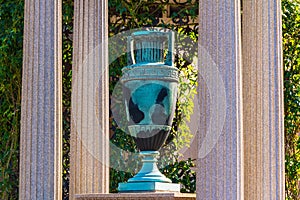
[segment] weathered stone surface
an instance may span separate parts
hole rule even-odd
[[[199,68],[199,90],[198,94],[200,111],[200,128],[198,131],[198,139],[197,186],[197,199],[213,200],[234,199],[243,199],[243,149],[242,104],[241,53],[240,4],[240,0],[221,0],[217,1],[201,0],[199,2]]]
[[[280,0],[273,1],[243,0],[243,29],[243,46],[243,109],[244,131],[244,149],[245,155],[244,160],[245,182],[245,199],[284,199],[284,147],[283,108],[283,73],[282,60],[281,37],[281,11]]]
[[[112,194],[90,194],[80,195],[76,195],[76,200],[195,200],[196,198],[196,194],[178,193],[128,193],[116,194],[110,193]]]
[[[19,199],[37,200],[44,199],[49,199],[58,200],[62,198],[62,99],[62,56],[62,32],[61,15],[62,4],[61,0],[49,0],[45,1],[29,0],[25,2],[24,40],[22,92],[20,154]]]
[[[72,111],[71,134],[70,182],[70,199],[74,199],[74,194],[95,193],[107,193],[109,189],[109,139],[109,110],[108,71],[107,36],[108,38],[107,15],[108,9],[107,0],[75,0],[74,5],[74,44],[72,88]]]

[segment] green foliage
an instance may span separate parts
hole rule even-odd
[[[23,27],[23,6],[24,2],[20,0],[4,1],[0,0],[0,25],[1,29],[0,34],[0,111],[1,115],[0,120],[0,193],[0,199],[18,199],[18,178],[19,170],[18,166],[19,158],[19,144],[20,122],[21,86],[22,51]]]
[[[299,136],[300,130],[300,0],[282,0],[282,7],[283,13],[282,17],[283,23],[283,45],[284,79],[284,98],[285,130],[285,154],[286,152],[285,161],[285,177],[286,199],[299,199],[300,191],[299,185],[300,177],[300,140]]]
[[[177,161],[174,163],[169,165],[162,169],[162,171],[168,178],[172,180],[173,183],[181,183],[182,188],[180,192],[185,193],[195,193],[196,191],[196,172],[191,169],[195,167],[194,160],[190,159],[186,160],[188,161]]]
[[[175,66],[180,69],[179,76],[179,80],[178,97],[172,129],[170,134],[177,150],[187,145],[188,146],[193,135],[191,134],[189,126],[187,124],[190,120],[190,116],[193,114],[194,104],[193,100],[194,96],[197,92],[197,70],[195,70],[193,66],[184,59],[176,56],[176,61]]]
[[[120,169],[124,169],[124,171],[118,170],[113,167],[111,167],[110,172],[110,192],[115,193],[117,192],[118,184],[118,183],[126,181],[133,176],[133,173],[126,171],[130,168],[133,169],[137,169],[141,168],[137,161],[140,159],[136,157],[136,154],[130,154],[127,152],[137,152],[135,143],[134,142],[133,138],[129,135],[127,134],[119,128],[117,128],[112,138],[111,137],[111,142],[119,148],[111,148],[110,154],[110,158],[114,158],[112,159],[110,160],[111,166],[119,166]],[[115,158],[119,158],[117,159],[113,159]]]
[[[112,36],[123,31],[137,28],[146,27],[154,27],[159,26],[176,30],[184,27],[184,32],[187,34],[192,32],[197,33],[196,25],[198,24],[196,19],[198,15],[198,0],[195,1],[191,0],[187,0],[181,3],[176,3],[180,1],[162,0],[159,1],[155,0],[109,0],[109,30],[110,36]],[[166,16],[169,18],[162,18]]]
[[[62,101],[63,105],[62,109],[63,115],[63,175],[62,173],[63,179],[63,199],[67,200],[69,196],[69,185],[70,163],[70,133],[71,111],[71,100],[72,66],[72,55],[73,45],[72,41],[73,25],[73,0],[63,0],[63,8],[62,6],[63,12],[63,45],[63,71],[62,75],[63,83],[63,91],[62,95],[63,95]]]

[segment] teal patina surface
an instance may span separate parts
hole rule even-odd
[[[159,171],[156,164],[159,153],[158,151],[164,143],[168,136],[171,127],[174,114],[177,96],[178,78],[178,69],[174,67],[174,58],[173,54],[174,44],[174,36],[172,32],[150,31],[138,31],[128,37],[128,65],[122,69],[123,74],[121,80],[123,88],[124,102],[126,109],[129,133],[133,136],[143,158],[143,166],[139,173],[132,178],[128,180],[128,183],[120,183],[118,188],[119,192],[147,192],[168,191],[179,192],[180,188],[180,184],[174,184]]]

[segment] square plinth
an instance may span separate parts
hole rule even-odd
[[[128,183],[119,183],[118,191],[121,193],[132,192],[136,193],[137,192],[178,192],[179,194],[180,190],[180,184],[171,183],[155,182],[130,182]]]
[[[121,193],[101,194],[87,194],[75,195],[75,199],[78,200],[196,200],[196,194],[182,193],[157,193],[153,192],[151,193]]]

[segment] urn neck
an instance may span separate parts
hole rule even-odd
[[[128,37],[128,42],[127,46],[128,50],[128,65],[144,64],[149,63],[159,63],[171,66],[173,66],[174,56],[173,58],[174,40],[174,34],[171,32],[147,31],[139,31],[134,33]]]

